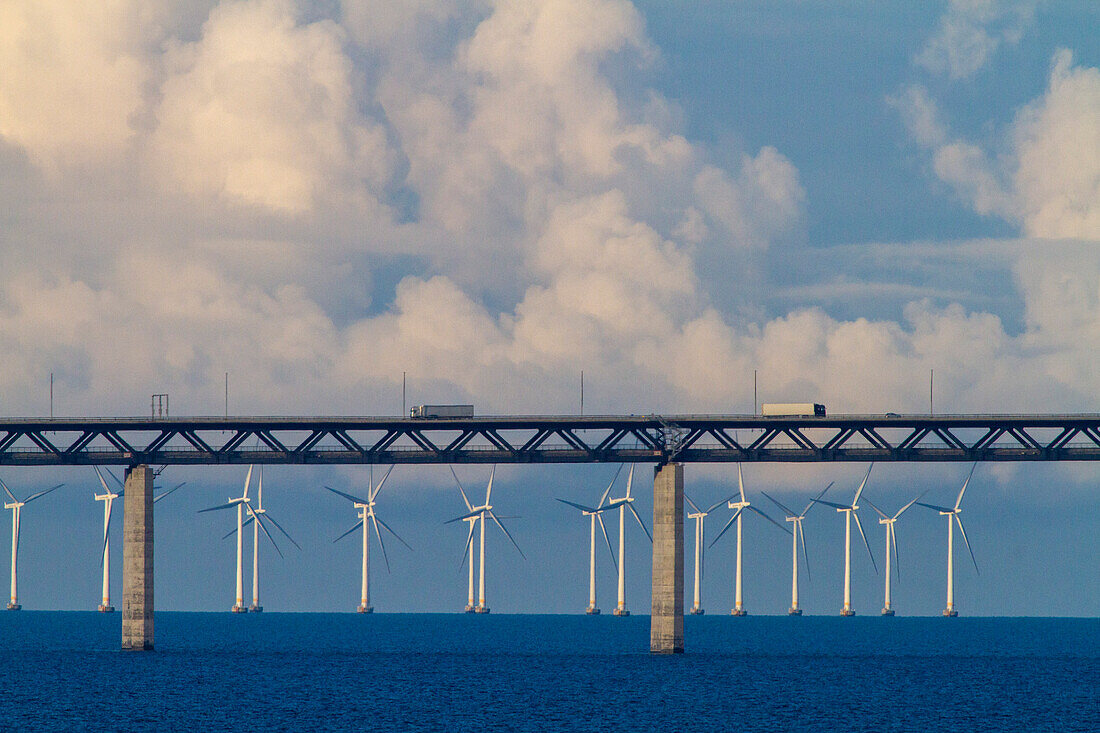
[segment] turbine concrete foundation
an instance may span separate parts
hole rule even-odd
[[[799,608],[791,608],[788,612],[788,616],[803,616],[803,611]]]
[[[585,610],[586,615],[600,615],[601,611],[598,607],[589,607]]]
[[[651,653],[684,653],[683,617],[684,613],[684,473],[682,464],[672,463],[656,466],[654,478],[652,576]]]
[[[123,592],[121,649],[126,650],[152,650],[154,646],[154,567],[153,470],[145,464],[127,469],[125,481],[123,542]]]
[[[891,608],[883,608],[880,615],[890,617],[895,616],[895,611]]]
[[[358,606],[357,611],[359,613],[366,614],[370,614],[374,612],[374,610],[372,606],[362,604]]]
[[[21,610],[21,604],[16,603],[8,602],[5,609],[12,611],[16,611]]]
[[[115,611],[115,607],[108,605],[101,604],[97,607],[97,611],[103,613],[111,613]]]
[[[692,615],[704,615],[706,611],[702,608],[693,606],[689,612]]]

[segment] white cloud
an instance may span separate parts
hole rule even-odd
[[[351,62],[343,51],[344,33],[335,22],[324,20],[299,26],[290,0],[251,0],[222,4],[210,13],[199,42],[174,46],[167,58],[169,71],[156,115],[158,126],[150,144],[160,177],[180,187],[185,193],[292,214],[311,212],[318,199],[336,196],[363,197],[378,193],[391,178],[394,161],[383,129],[357,115]]]
[[[931,71],[948,74],[953,80],[971,76],[984,67],[1001,44],[1017,44],[1034,16],[1037,0],[951,0],[937,31],[917,57],[917,62]]]
[[[1100,239],[1100,69],[1073,67],[1070,52],[1061,50],[1054,57],[1048,88],[1045,94],[1021,110],[1004,136],[1004,150],[994,156],[976,144],[954,139],[939,118],[938,108],[921,86],[911,86],[889,100],[900,112],[915,141],[932,152],[933,170],[938,178],[951,186],[979,214],[996,216],[1019,225],[1026,236],[1038,238]]]
[[[8,0],[0,5],[0,136],[24,148],[39,165],[55,176],[72,167],[100,165],[125,151],[132,142],[145,102],[146,86],[153,76],[146,51],[160,39],[158,5],[134,0],[109,0],[93,3],[66,0],[44,3],[33,0]]]

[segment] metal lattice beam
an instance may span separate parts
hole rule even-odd
[[[378,417],[0,419],[0,465],[45,465],[135,464],[172,465],[229,464],[503,463],[684,462],[1006,461],[1100,460],[1100,414],[1080,415],[1040,415],[768,417],[705,415],[672,416],[500,417],[418,419]]]

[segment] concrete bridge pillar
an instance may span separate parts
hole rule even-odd
[[[154,571],[153,472],[149,466],[141,465],[127,469],[125,481],[123,544],[123,588],[121,649],[126,650],[152,650],[154,639],[153,613],[154,605],[153,575]]]
[[[683,617],[684,609],[684,513],[683,464],[672,463],[657,466],[655,470],[654,493],[651,635],[651,653],[684,653]]]

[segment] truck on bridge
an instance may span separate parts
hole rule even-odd
[[[764,403],[762,407],[761,415],[766,417],[771,416],[803,416],[826,417],[826,409],[824,405],[815,403]]]
[[[474,409],[473,405],[428,405],[426,404],[413,406],[410,411],[410,417],[415,418],[472,418],[474,415]]]

